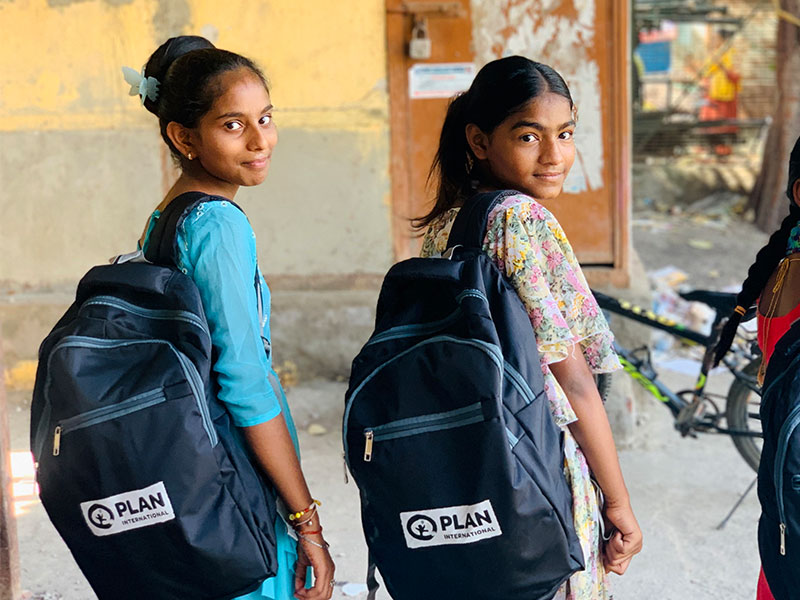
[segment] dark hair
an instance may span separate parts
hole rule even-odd
[[[208,40],[199,36],[179,36],[168,39],[149,58],[145,66],[145,76],[157,78],[159,85],[157,101],[145,100],[144,107],[159,118],[161,136],[178,162],[184,159],[171,142],[166,132],[169,122],[175,122],[189,128],[195,127],[200,119],[210,110],[215,100],[223,91],[218,84],[219,76],[230,71],[246,68],[259,78],[268,90],[268,84],[261,70],[250,60],[238,54],[217,48]]]
[[[718,364],[730,348],[741,320],[743,312],[750,308],[759,297],[780,261],[786,256],[787,243],[792,230],[800,219],[800,207],[794,202],[793,189],[795,183],[800,177],[800,138],[797,139],[790,156],[786,194],[790,202],[789,214],[785,217],[780,226],[770,237],[766,245],[760,249],[756,256],[756,260],[749,268],[747,277],[742,284],[742,289],[736,299],[738,312],[732,313],[722,330],[715,351],[714,363]]]
[[[424,228],[439,216],[471,195],[475,186],[473,181],[478,173],[473,173],[474,156],[467,141],[465,129],[468,124],[475,123],[485,134],[491,134],[498,125],[511,115],[523,109],[526,104],[543,93],[552,92],[569,100],[570,108],[574,107],[572,97],[564,80],[553,68],[521,56],[512,56],[488,62],[477,74],[469,89],[456,97],[450,102],[440,136],[439,146],[428,177],[428,181],[437,181],[436,203],[431,211],[425,216],[415,220],[415,227]]]

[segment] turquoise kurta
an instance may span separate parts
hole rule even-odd
[[[209,326],[216,358],[213,369],[220,387],[219,398],[226,406],[235,424],[240,427],[254,426],[270,420],[282,413],[297,450],[297,435],[284,394],[278,383],[275,390],[269,380],[270,373],[277,383],[269,356],[265,353],[261,335],[269,341],[270,292],[260,273],[264,322],[259,323],[258,306],[254,281],[257,265],[255,235],[245,215],[230,202],[214,201],[199,204],[185,220],[177,233],[178,253],[178,268],[193,279],[199,290]],[[279,515],[276,520],[277,557],[278,567],[276,576],[264,581],[261,589],[236,600],[288,600],[294,598],[294,565],[297,559],[296,541],[289,536],[288,528]],[[144,243],[146,249],[149,237],[160,213],[155,210],[149,221]]]

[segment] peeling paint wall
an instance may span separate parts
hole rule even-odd
[[[128,94],[119,66],[139,67],[162,41],[175,34],[194,33],[206,36],[218,46],[248,55],[263,67],[269,79],[280,139],[266,184],[241,191],[238,196],[256,229],[263,268],[268,274],[307,277],[383,273],[391,261],[388,197],[389,130],[383,1],[272,0],[264,2],[200,0],[29,0],[0,3],[0,74],[0,210],[3,215],[0,238],[0,285],[45,287],[73,283],[87,268],[133,246],[151,209],[163,198],[164,182],[171,176],[155,118]]]
[[[478,67],[501,56],[522,55],[554,67],[567,82],[579,113],[580,135],[576,138],[577,160],[565,184],[565,191],[575,193],[603,188],[604,144],[602,126],[599,69],[592,51],[595,41],[595,27],[596,11],[595,0],[472,0],[473,39]]]

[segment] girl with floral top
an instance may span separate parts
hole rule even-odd
[[[573,494],[574,523],[584,554],[586,569],[576,573],[557,591],[556,600],[601,600],[611,598],[607,572],[624,573],[633,555],[641,550],[642,535],[630,504],[605,410],[591,374],[613,371],[621,367],[612,347],[612,334],[592,295],[564,231],[550,212],[536,201],[557,199],[574,160],[575,109],[566,83],[551,67],[515,55],[488,63],[480,70],[469,90],[453,99],[448,109],[431,175],[439,185],[435,205],[417,224],[427,228],[423,243],[422,256],[433,256],[446,250],[448,235],[458,212],[476,192],[511,189],[519,192],[504,199],[489,216],[483,249],[506,275],[528,311],[542,361],[546,392],[554,419],[564,432],[565,471]],[[608,535],[603,543],[603,521]]]

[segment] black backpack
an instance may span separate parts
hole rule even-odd
[[[199,293],[192,279],[174,267],[176,229],[198,203],[223,199],[197,193],[181,195],[170,203],[151,234],[147,262],[131,261],[92,268],[79,283],[75,302],[42,343],[31,411],[31,442],[42,504],[100,600],[141,600],[228,599],[254,590],[276,571],[275,497],[251,463],[225,407],[216,398],[216,387],[211,375],[212,344]]]
[[[763,569],[775,600],[790,600],[798,597],[800,586],[800,320],[780,338],[770,359],[763,386],[760,414],[764,439],[758,474],[758,494],[762,509],[758,531],[759,548]]]
[[[513,191],[474,196],[459,213],[450,235],[448,252],[442,258],[413,258],[394,265],[385,277],[378,302],[375,332],[353,362],[344,415],[343,432],[346,461],[360,491],[363,528],[370,554],[394,599],[411,600],[448,597],[475,600],[549,600],[572,573],[583,568],[582,552],[572,524],[571,493],[564,475],[563,438],[550,413],[533,329],[518,294],[481,249],[488,214],[497,203]],[[369,576],[373,596],[376,588],[374,577]]]

